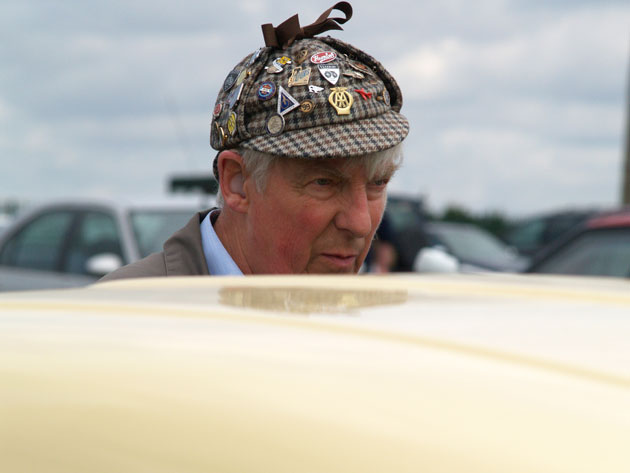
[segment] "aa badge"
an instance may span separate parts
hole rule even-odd
[[[352,95],[348,92],[346,87],[336,87],[331,89],[332,91],[328,99],[329,103],[333,106],[339,115],[350,115],[350,109],[353,103],[353,99]]]

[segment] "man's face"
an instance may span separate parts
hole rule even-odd
[[[382,216],[386,201],[386,186],[393,173],[394,169],[386,169],[370,177],[363,160],[345,158],[318,160],[286,159],[280,158],[270,167],[265,190],[260,194],[248,178],[250,205],[247,217],[246,244],[246,258],[251,273],[356,273],[362,265]]]

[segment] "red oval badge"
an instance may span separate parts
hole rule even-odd
[[[322,64],[330,62],[337,58],[336,52],[332,51],[326,51],[313,54],[310,59],[311,63],[318,64]]]

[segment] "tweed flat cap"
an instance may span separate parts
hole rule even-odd
[[[227,76],[219,93],[213,113],[210,139],[212,147],[219,151],[239,147],[286,157],[309,158],[344,157],[361,155],[390,148],[401,142],[408,134],[409,126],[407,119],[399,113],[402,106],[402,94],[394,78],[376,59],[352,45],[330,37],[303,37],[313,32],[313,24],[300,29],[298,21],[296,33],[283,36],[281,45],[267,25],[263,25],[267,46],[243,58]],[[323,29],[342,29],[337,24],[348,20],[353,11],[347,2],[340,2],[322,15],[327,25]],[[348,18],[342,19],[326,18],[332,9],[342,9]],[[274,30],[280,30],[284,24],[297,22],[297,14]],[[278,31],[277,36],[282,38],[282,32]]]

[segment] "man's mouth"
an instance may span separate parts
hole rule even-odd
[[[327,261],[336,267],[341,269],[346,268],[353,268],[355,263],[358,256],[356,253],[324,253],[323,256]]]

